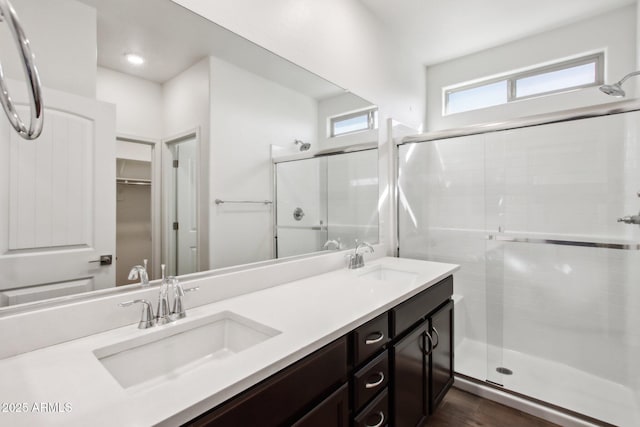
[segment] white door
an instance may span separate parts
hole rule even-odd
[[[174,162],[174,217],[173,228],[175,232],[175,270],[170,268],[171,274],[182,275],[198,271],[198,238],[197,215],[197,140],[194,135],[170,145]]]
[[[34,141],[23,140],[11,128],[5,116],[0,118],[0,305],[10,305],[86,291],[114,286],[115,268],[115,256],[111,265],[101,265],[98,261],[102,255],[115,255],[115,110],[112,105],[57,91],[45,90],[43,95],[45,106],[43,134]],[[17,89],[13,92],[21,117],[29,117],[25,91]],[[11,87],[21,88],[18,83]]]

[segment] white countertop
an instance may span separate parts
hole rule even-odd
[[[379,258],[358,271],[343,269],[228,299],[188,310],[188,317],[175,323],[187,322],[224,311],[230,311],[280,331],[278,335],[225,359],[210,363],[204,363],[174,378],[152,386],[124,390],[93,354],[96,349],[176,325],[172,324],[141,330],[132,325],[0,360],[0,425],[23,426],[123,426],[176,425],[189,420],[257,383],[448,276],[458,269],[458,265],[394,258]],[[357,276],[379,264],[416,273],[418,277],[410,283],[365,279]],[[26,409],[25,413],[17,413],[20,408]]]

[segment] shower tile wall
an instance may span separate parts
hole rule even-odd
[[[640,252],[540,244],[499,242],[486,239],[489,234],[494,235],[592,241],[640,241],[640,227],[616,222],[617,217],[638,213],[640,201],[636,194],[640,189],[638,138],[639,113],[622,115],[402,146],[400,150],[400,256],[461,263],[462,268],[456,277],[455,293],[463,296],[464,308],[456,320],[464,322],[465,338],[573,367],[590,375],[634,391],[637,406],[639,389]],[[488,360],[480,379],[495,378],[492,361]],[[543,399],[549,397],[534,390],[516,390]],[[487,353],[491,359],[493,347],[487,346]]]

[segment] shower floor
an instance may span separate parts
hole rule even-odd
[[[494,370],[500,366],[487,366],[487,347],[484,343],[464,338],[455,349],[455,371],[480,380],[489,378],[493,381],[499,379],[504,388],[573,411],[622,427],[640,426],[640,410],[632,390],[619,384],[595,376],[560,363],[505,349],[500,365],[513,371],[513,375],[500,375]],[[487,369],[491,369],[490,376],[487,376]]]

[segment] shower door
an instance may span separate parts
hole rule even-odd
[[[615,425],[638,425],[640,421],[638,410],[638,335],[640,331],[640,294],[638,286],[640,282],[640,229],[638,225],[618,222],[619,217],[638,214],[640,207],[640,151],[637,146],[640,113],[634,112],[487,134],[485,141],[485,171],[487,214],[487,251],[485,260],[487,276],[487,379],[506,388]]]
[[[640,210],[640,112],[613,115],[408,145],[399,146],[400,174],[399,223],[400,255],[461,264],[462,268],[455,278],[456,320],[456,372],[603,422],[621,426],[640,425],[640,244],[640,226],[617,221],[620,217],[637,215]]]
[[[276,257],[280,258],[320,251],[327,240],[327,157],[323,157],[276,163]]]

